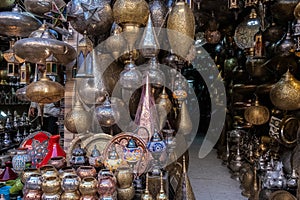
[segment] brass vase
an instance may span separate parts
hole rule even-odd
[[[184,134],[182,135],[187,135],[192,131],[193,125],[191,120],[190,115],[188,111],[188,108],[185,102],[186,101],[183,101],[181,107],[181,108],[177,121],[177,133]]]
[[[300,83],[288,70],[282,77],[272,88],[270,91],[270,98],[272,103],[278,108],[282,110],[296,110],[300,108]]]
[[[264,106],[259,105],[259,103],[257,99],[255,102],[255,105],[247,108],[244,113],[245,120],[250,123],[254,125],[261,125],[267,123],[269,120],[270,114],[268,108]]]
[[[186,3],[182,1],[176,3],[168,17],[167,26],[168,30],[167,32],[169,41],[172,49],[173,49],[174,53],[181,56],[181,57],[185,57],[188,54],[192,44],[193,44],[193,40],[195,35],[195,19],[192,11]]]
[[[67,165],[66,158],[62,156],[58,156],[50,158],[50,161],[49,159],[48,164],[52,165],[53,166],[58,170],[59,170]]]
[[[117,184],[118,188],[128,188],[132,186],[134,176],[133,175],[132,169],[129,167],[119,167],[116,171],[115,175],[117,180]]]
[[[129,186],[131,187],[123,188],[117,188],[117,192],[118,200],[132,200],[134,197],[135,193],[135,189],[133,185]]]
[[[194,200],[196,199],[190,182],[186,169],[185,158],[185,156],[183,156],[183,169],[181,177],[177,187],[175,196],[175,200]]]
[[[82,133],[86,132],[89,128],[91,123],[91,117],[90,113],[86,111],[83,107],[82,103],[78,100],[75,103],[75,104],[71,111],[68,112],[64,120],[64,124],[67,129],[68,130],[73,133]]]

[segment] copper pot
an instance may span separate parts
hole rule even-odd
[[[84,178],[83,178],[79,186],[79,190],[82,195],[85,196],[95,196],[97,192],[98,184],[98,180],[97,182],[96,178],[92,177],[86,177]]]
[[[51,165],[45,165],[41,167],[40,166],[40,170],[43,178],[55,176],[57,176],[58,178],[59,174],[55,167]]]
[[[97,175],[96,169],[94,167],[90,166],[80,166],[77,170],[76,172],[78,176],[82,179],[86,177],[96,177]]]
[[[61,192],[57,192],[59,193],[43,193],[41,199],[42,200],[60,200],[61,194]]]
[[[61,156],[56,156],[58,157],[54,157],[50,158],[50,161],[49,159],[48,164],[52,165],[53,166],[58,170],[66,166],[67,164],[65,157]]]
[[[62,180],[61,185],[62,189],[66,192],[70,192],[71,193],[77,191],[79,187],[80,182],[80,178],[76,175],[66,175]]]
[[[98,188],[98,192],[101,198],[110,197],[112,197],[114,194],[116,190],[116,179],[112,173],[108,170],[101,170],[98,175],[98,181],[99,183]]]
[[[60,179],[63,179],[65,176],[70,175],[77,175],[76,172],[76,170],[74,168],[70,167],[63,167],[63,168],[59,170],[59,175]]]
[[[80,195],[79,191],[74,191],[70,192],[63,192],[61,196],[60,200],[78,200],[80,199]]]
[[[27,190],[24,195],[23,199],[26,200],[37,200],[41,199],[42,193],[41,191],[37,190]]]

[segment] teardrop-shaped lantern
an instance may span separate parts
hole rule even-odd
[[[149,6],[152,20],[154,28],[155,27],[159,27],[157,28],[164,27],[165,27],[165,23],[166,19],[167,11],[168,10],[166,5],[164,1],[160,0],[152,0],[149,2]]]
[[[166,94],[165,88],[164,88],[158,99],[156,101],[156,107],[158,112],[159,120],[159,129],[160,131],[163,127],[166,121],[167,116],[170,111],[171,111],[172,107],[172,103],[168,97],[167,92]]]
[[[91,119],[90,113],[85,110],[84,109],[82,104],[78,99],[75,103],[75,104],[71,111],[69,111],[64,119],[64,124],[67,129],[68,130],[73,133],[83,133],[87,131],[90,125],[92,120]]]
[[[251,106],[246,109],[244,113],[245,120],[250,123],[254,125],[260,125],[264,124],[268,122],[270,116],[268,108],[264,106],[259,105],[259,101],[257,99],[254,106]]]
[[[184,135],[188,135],[192,130],[192,123],[188,109],[186,104],[184,100],[181,105],[181,108],[179,116],[177,120],[177,129],[179,130],[176,132]]]
[[[147,68],[143,73],[143,78],[145,79],[147,74],[149,77],[149,82],[150,82],[152,86],[159,88],[165,85],[165,76],[163,72],[159,69],[159,65],[160,65],[156,58],[157,57],[152,57],[150,61],[150,65]]]
[[[278,108],[282,110],[296,110],[300,108],[300,81],[297,80],[288,70],[282,77],[272,88],[270,91],[270,98],[272,103]]]
[[[181,1],[176,3],[171,12],[169,15],[167,23],[168,33],[167,31],[169,41],[172,49],[175,51],[173,52],[183,57],[185,57],[188,53],[194,40],[193,41],[195,34],[195,19],[192,11],[188,5],[185,2]]]
[[[140,42],[139,47],[142,57],[143,55],[146,59],[147,58],[155,57],[159,52],[160,47],[158,42],[154,28],[152,24],[151,15],[149,15],[147,25],[144,30],[144,32]]]
[[[137,88],[142,82],[142,74],[138,69],[137,71],[136,66],[134,62],[131,59],[129,63],[125,65],[124,69],[120,74],[120,83],[123,88],[132,89]]]

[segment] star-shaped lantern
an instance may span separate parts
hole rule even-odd
[[[104,8],[100,5],[95,3],[95,0],[92,0],[89,4],[85,3],[81,3],[81,8],[83,9],[79,9],[77,12],[73,13],[78,16],[83,14],[84,19],[87,20],[91,19],[95,21],[99,22],[100,20],[98,12],[102,10]]]
[[[46,16],[52,18],[53,22],[53,26],[56,27],[58,25],[60,25],[64,23],[62,22],[67,22],[67,8],[65,2],[61,0],[55,0],[57,1],[52,1],[52,7],[51,11],[44,14]]]

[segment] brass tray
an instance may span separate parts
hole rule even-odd
[[[67,151],[67,161],[68,163],[70,159],[73,151],[77,146],[78,148],[79,143],[80,144],[82,148],[82,141],[89,137],[93,136],[95,134],[93,133],[83,133],[78,135],[71,141],[71,142],[69,147]]]
[[[91,136],[86,138],[82,141],[81,146],[83,148],[87,151],[87,156],[90,156],[95,145],[96,145],[97,149],[99,150],[101,154],[103,154],[103,150],[105,149],[107,144],[112,138],[112,136],[108,134],[102,133],[96,133],[98,134],[94,134]]]

